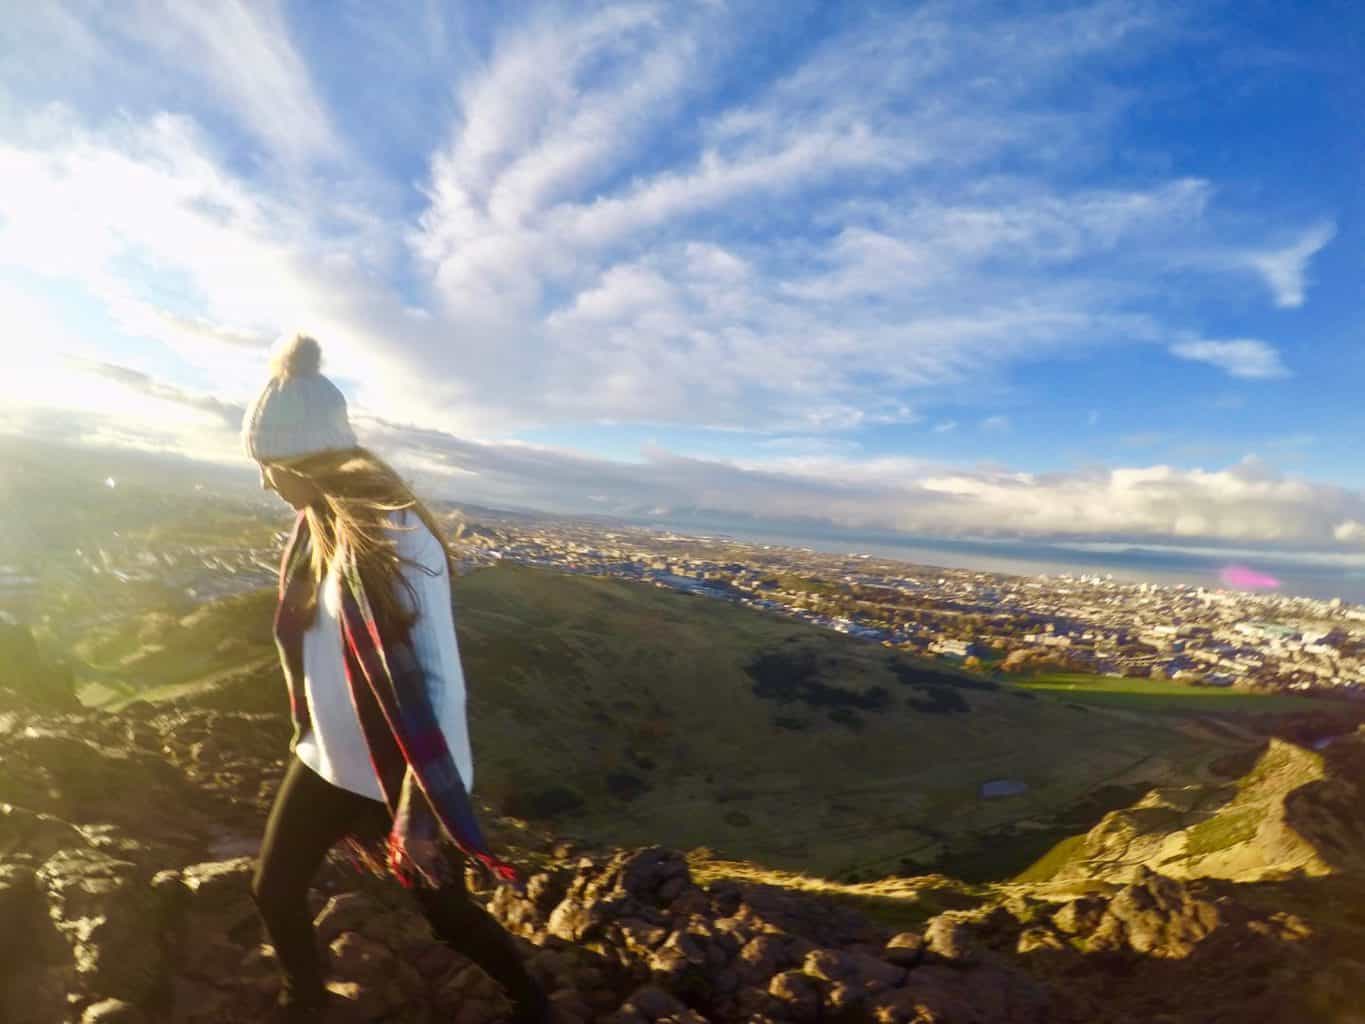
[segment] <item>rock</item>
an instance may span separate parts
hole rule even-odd
[[[81,1024],[146,1024],[147,1018],[138,1007],[118,999],[106,999],[87,1007],[82,1015]]]
[[[397,955],[402,956],[408,952],[426,948],[436,941],[429,923],[420,911],[415,909],[401,909],[375,915],[363,923],[360,930],[366,936],[389,948]]]
[[[191,977],[213,982],[218,980],[223,976],[225,965],[239,962],[242,955],[241,949],[226,939],[223,935],[211,932],[197,932],[186,935],[186,940],[177,952],[176,967],[178,971]]]
[[[974,963],[980,957],[980,945],[973,934],[972,919],[964,911],[947,911],[932,918],[926,925],[924,936],[925,949],[943,959],[964,965]]]
[[[1069,948],[1063,938],[1050,928],[1039,926],[1031,926],[1021,931],[1016,944],[1015,951],[1020,954],[1025,954],[1041,951],[1064,951]]]
[[[72,949],[65,935],[55,927],[36,870],[25,864],[0,864],[0,1020],[12,1024],[41,1024],[62,1019],[66,1006],[66,995],[75,988],[75,968]]]
[[[191,893],[184,883],[180,869],[165,869],[155,873],[148,884],[153,896],[158,928],[166,935],[170,936],[179,934],[191,902]]]
[[[752,1019],[756,1016],[779,1012],[786,1004],[768,992],[766,985],[764,987],[748,986],[742,988],[736,993],[735,1002],[736,1009],[742,1019]]]
[[[669,992],[655,985],[646,985],[634,991],[624,1003],[623,1008],[634,1010],[651,1021],[687,1011],[686,1005]]]
[[[551,872],[540,872],[527,879],[527,898],[535,908],[539,917],[547,917],[552,910],[566,895],[571,875],[568,871],[559,870]]]
[[[769,979],[780,970],[795,962],[790,956],[786,941],[778,936],[764,934],[755,936],[741,948],[736,958],[735,966],[743,984],[757,986],[766,990]]]
[[[623,918],[617,922],[622,938],[630,950],[638,955],[643,956],[656,947],[669,935],[668,928],[636,918]]]
[[[739,918],[731,916],[721,916],[711,921],[711,927],[717,941],[722,944],[727,951],[727,955],[733,957],[749,940],[752,936],[752,931],[748,922]]]
[[[1110,901],[1088,943],[1089,949],[1106,950],[1127,947],[1138,953],[1158,957],[1180,959],[1189,955],[1195,946],[1219,925],[1219,913],[1211,902],[1191,897],[1186,884],[1142,867],[1138,880],[1124,887]]]
[[[318,941],[324,945],[328,945],[343,932],[358,931],[374,916],[381,911],[372,899],[364,892],[344,892],[330,897],[314,919],[314,926]]]
[[[927,965],[911,971],[905,986],[868,997],[867,1005],[877,1021],[889,1024],[956,1024],[961,1021],[976,1024],[1048,1024],[1051,1004],[1046,991],[1022,974],[993,967],[962,969],[955,967]]]
[[[867,1000],[872,993],[853,984],[840,981],[832,984],[825,995],[825,1005],[826,1011],[823,1016],[827,1019],[841,1020],[853,1020],[861,1017]]]
[[[647,962],[653,981],[686,999],[701,1000],[709,998],[714,988],[709,969],[717,964],[704,937],[685,930],[674,930],[659,947],[650,953]]]
[[[1052,921],[1059,931],[1069,935],[1078,935],[1089,934],[1097,926],[1108,902],[1100,897],[1087,896],[1071,900],[1053,915]]]
[[[172,993],[171,1008],[166,1018],[178,1024],[220,1024],[233,1019],[232,998],[229,993],[207,982],[183,977],[174,977],[171,983]]]
[[[181,882],[191,895],[194,909],[200,912],[211,912],[227,908],[240,909],[248,905],[251,899],[251,883],[256,867],[255,858],[245,856],[223,861],[196,863],[183,868],[180,873]]]
[[[709,899],[701,889],[693,887],[686,887],[673,899],[669,905],[670,912],[678,916],[684,916],[703,913],[709,909]]]
[[[910,967],[920,962],[923,956],[925,941],[923,936],[914,932],[901,932],[894,936],[887,942],[881,957],[892,964],[904,967]]]
[[[806,956],[802,968],[807,975],[829,982],[845,982],[860,990],[865,990],[870,982],[880,987],[893,987],[904,981],[906,973],[904,969],[863,953],[824,949],[813,951]]]
[[[393,1007],[381,987],[370,985],[354,980],[329,980],[326,987],[335,996],[335,1005],[328,1010],[328,1024],[356,1024],[383,1020]]]
[[[370,985],[383,986],[393,968],[394,955],[387,947],[357,932],[344,932],[329,944],[333,974]]]
[[[462,966],[468,962],[465,957],[443,942],[433,942],[432,944],[418,952],[411,962],[422,977],[428,980],[439,978],[449,973],[456,964]]]
[[[45,860],[63,848],[86,846],[86,840],[77,827],[51,814],[41,813],[8,803],[0,802],[0,858],[11,860],[20,853],[35,864]]]
[[[688,882],[686,877],[675,876],[664,882],[657,890],[655,894],[660,903],[669,903],[678,896]]]
[[[767,991],[784,1004],[786,1013],[795,1021],[802,1022],[818,1020],[823,999],[820,987],[816,981],[801,971],[793,969],[780,972],[771,978]]]
[[[715,973],[714,980],[716,992],[721,995],[730,996],[740,988],[740,979],[738,971],[733,966],[725,966]]]
[[[79,985],[86,990],[135,1003],[144,1002],[164,983],[167,966],[163,954],[161,937],[156,930],[157,906],[146,877],[136,865],[87,847],[60,851],[47,860],[37,873],[38,883],[46,889],[52,922],[69,943]]]
[[[24,959],[32,952],[29,947],[33,936],[47,913],[36,873],[33,868],[23,865],[0,864],[0,928],[0,970],[0,977],[19,960]]]

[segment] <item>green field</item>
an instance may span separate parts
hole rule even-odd
[[[1316,707],[1342,706],[1351,702],[1284,694],[1262,694],[1228,688],[1192,686],[1178,682],[1133,678],[1120,678],[1079,673],[1053,673],[1027,677],[1011,677],[1009,683],[1029,691],[1079,703],[1158,713],[1282,712],[1311,710]]]

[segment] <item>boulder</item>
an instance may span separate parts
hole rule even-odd
[[[150,998],[165,982],[167,970],[161,936],[156,929],[157,902],[148,883],[149,879],[136,864],[114,858],[88,847],[61,850],[45,861],[37,873],[38,884],[45,890],[52,922],[69,944],[79,987],[90,992],[138,1003]]]
[[[921,934],[914,932],[900,932],[888,940],[882,954],[882,958],[891,963],[903,967],[910,967],[920,962],[923,956],[925,941]]]
[[[1219,912],[1212,903],[1192,896],[1184,883],[1161,875],[1144,867],[1140,879],[1124,887],[1111,899],[1088,941],[1088,947],[1097,950],[1111,950],[1125,947],[1143,955],[1167,958],[1184,958],[1219,925]]]

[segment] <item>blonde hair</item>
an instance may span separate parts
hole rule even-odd
[[[316,615],[318,594],[329,565],[339,550],[358,567],[367,599],[381,621],[393,625],[405,635],[418,617],[398,602],[397,585],[403,585],[416,608],[416,593],[400,569],[403,564],[417,564],[398,555],[391,529],[404,529],[387,523],[388,512],[411,508],[442,545],[448,579],[453,581],[454,573],[448,544],[434,515],[387,462],[363,446],[347,449],[333,450],[269,462],[309,479],[322,493],[305,511],[311,535],[310,573],[312,584],[305,601],[305,622],[311,623]],[[429,575],[438,575],[439,571],[417,566]]]

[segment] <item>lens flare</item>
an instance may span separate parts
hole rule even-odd
[[[1241,589],[1276,589],[1281,585],[1279,580],[1272,576],[1241,565],[1230,565],[1223,568],[1220,572],[1220,579],[1226,585]]]

